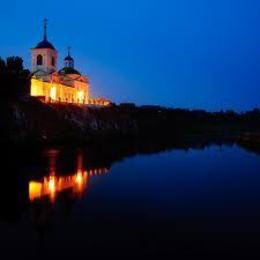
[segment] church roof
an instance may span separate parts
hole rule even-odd
[[[53,43],[48,42],[50,41],[44,40],[37,44],[38,45],[34,48],[38,49],[44,49],[42,48],[46,49],[44,48],[48,49],[52,49],[55,50],[55,47],[51,44]]]
[[[81,75],[80,72],[79,72],[73,68],[69,67],[64,67],[63,69],[59,70],[59,74],[76,74]]]
[[[73,62],[75,60],[71,57],[70,52],[71,48],[69,46],[68,48],[68,53],[66,57],[65,56],[64,61],[68,61],[71,62],[69,61]]]
[[[72,57],[69,55],[65,57],[64,60],[67,61],[74,61]]]
[[[55,48],[47,39],[47,19],[44,19],[44,30],[43,41],[39,42],[36,46],[35,49],[51,49],[55,50]]]

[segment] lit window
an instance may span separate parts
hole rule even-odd
[[[56,89],[53,85],[53,87],[51,87],[50,92],[50,96],[52,100],[56,100]]]
[[[84,99],[84,91],[81,90],[77,92],[77,95],[79,103],[82,103]]]

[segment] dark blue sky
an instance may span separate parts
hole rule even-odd
[[[23,57],[26,66],[30,68],[30,48],[42,39],[42,21],[45,16],[49,21],[48,35],[50,40],[59,51],[60,63],[66,53],[66,47],[70,44],[76,63],[76,68],[90,77],[91,81],[91,91],[93,95],[105,96],[117,102],[135,102],[139,104],[157,104],[174,107],[201,108],[212,110],[228,109],[243,110],[259,107],[260,101],[260,1],[256,0],[100,0],[91,1],[79,0],[70,1],[61,0],[55,1],[15,0],[1,2],[0,28],[1,56],[18,55]]]

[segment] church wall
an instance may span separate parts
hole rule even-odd
[[[45,96],[46,91],[45,90],[46,86],[43,83],[45,82],[34,79],[31,79],[31,96]]]
[[[76,87],[71,87],[61,84],[57,83],[43,82],[43,81],[32,78],[31,81],[31,96],[40,97],[45,97],[45,101],[48,102],[57,102],[72,103],[76,103],[87,104],[89,99],[88,90],[88,86],[86,86],[86,83],[80,82],[79,83]]]
[[[84,82],[78,81],[74,81],[74,86],[78,91],[78,93],[84,93],[80,95],[82,95],[85,97],[85,103],[88,103],[89,97],[90,99],[89,94],[89,84],[88,84]],[[81,96],[77,97],[81,99],[83,99],[79,97]]]

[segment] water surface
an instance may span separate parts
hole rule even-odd
[[[136,151],[129,154],[123,149],[116,151],[111,146],[108,150],[98,146],[93,150],[86,148],[57,148],[43,149],[33,154],[24,153],[18,158],[9,158],[8,169],[2,171],[2,179],[0,221],[0,259],[182,259],[259,259],[260,232],[260,157],[235,145],[211,145],[198,149],[169,149],[161,152],[140,154]]]

